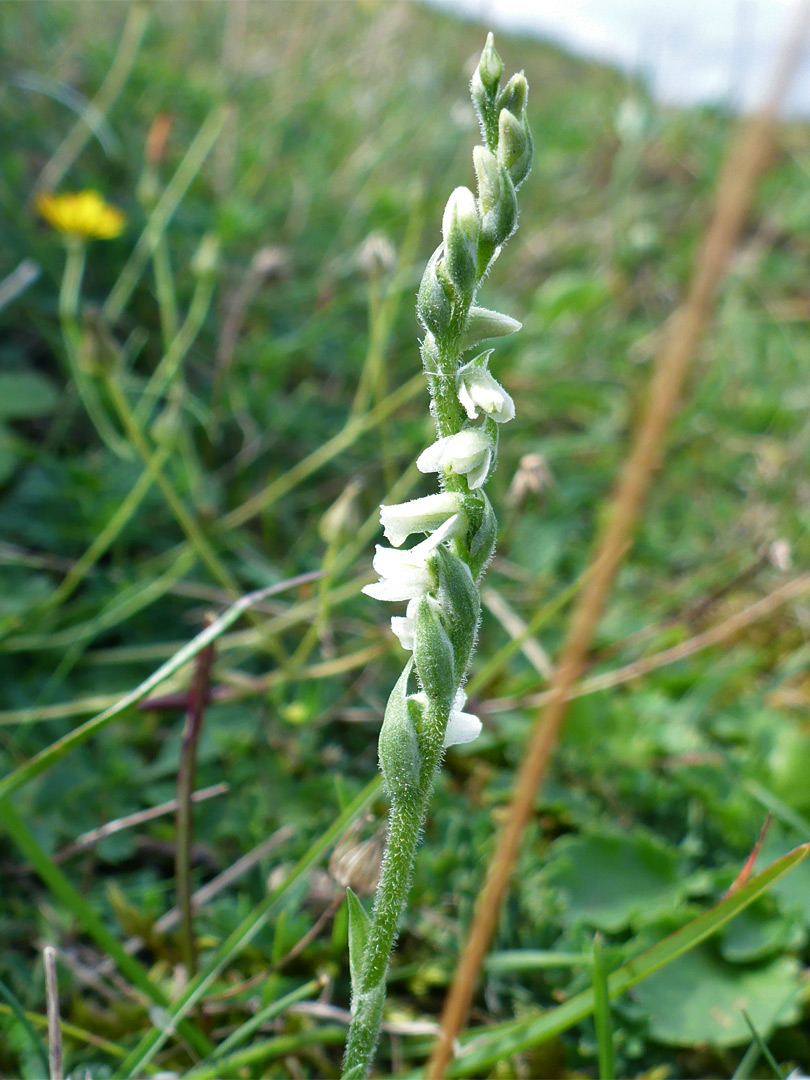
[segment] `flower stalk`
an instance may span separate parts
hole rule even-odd
[[[352,1018],[344,1060],[344,1080],[367,1077],[381,1029],[387,972],[411,878],[418,839],[444,748],[476,738],[482,724],[464,709],[466,698],[463,688],[475,644],[480,613],[479,582],[494,552],[498,524],[483,489],[496,464],[499,425],[514,417],[514,402],[487,369],[491,350],[469,359],[464,355],[484,340],[514,333],[521,325],[510,317],[475,305],[476,291],[517,224],[516,191],[531,169],[532,143],[526,117],[527,83],[521,72],[501,87],[503,67],[490,33],[470,88],[485,143],[472,152],[479,194],[459,186],[450,196],[442,220],[442,242],[430,258],[418,292],[417,313],[426,334],[420,346],[438,439],[417,458],[420,471],[438,475],[441,492],[380,510],[389,548],[378,546],[373,564],[381,579],[363,590],[376,599],[407,603],[406,614],[392,617],[392,630],[411,655],[388,700],[379,741],[379,761],[390,803],[387,845],[372,915],[349,893],[349,947],[352,982]],[[413,534],[428,534],[408,550],[402,546]]]

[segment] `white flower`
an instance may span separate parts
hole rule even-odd
[[[457,515],[454,515],[430,536],[412,549],[398,550],[377,545],[372,567],[381,576],[379,581],[366,586],[361,590],[365,594],[382,601],[397,601],[418,599],[425,594],[435,585],[426,561],[439,545],[453,535],[457,527]]]
[[[420,471],[427,473],[449,469],[457,473],[466,474],[470,489],[481,487],[487,478],[492,459],[492,441],[481,429],[465,429],[455,434],[440,439],[425,450],[418,458],[416,464]]]
[[[458,493],[443,492],[412,500],[406,503],[380,507],[380,518],[386,538],[396,547],[400,547],[410,534],[417,532],[430,532],[442,525],[452,516],[459,515],[456,524],[457,531],[462,531],[466,526],[466,515],[463,515],[463,499]]]
[[[442,233],[446,248],[450,241],[452,233],[456,230],[460,231],[463,240],[467,242],[473,255],[477,244],[480,225],[477,203],[474,194],[467,188],[462,186],[456,188],[450,195],[443,215],[442,226]]]
[[[419,600],[415,598],[409,601],[405,616],[395,616],[391,618],[391,628],[403,648],[410,651],[414,650],[415,620],[416,610]]]
[[[444,736],[444,748],[473,741],[481,733],[482,727],[481,720],[472,714],[462,711],[466,701],[466,695],[463,689],[459,689],[456,694]],[[421,692],[410,696],[426,709],[428,705],[427,696]]]
[[[467,743],[477,738],[482,729],[482,721],[474,715],[463,711],[466,700],[466,695],[463,689],[459,689],[456,694],[444,737],[444,747]]]
[[[418,547],[410,550],[400,551],[377,545],[372,567],[380,576],[380,581],[364,586],[362,592],[376,599],[387,601],[395,601],[410,600],[424,595],[432,585],[431,576],[424,558],[418,553]]]
[[[504,423],[514,418],[515,410],[513,399],[495,379],[485,367],[476,365],[469,365],[459,374],[458,387],[458,398],[470,419],[477,419],[479,409],[498,423]]]

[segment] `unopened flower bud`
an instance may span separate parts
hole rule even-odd
[[[432,603],[425,597],[418,602],[415,619],[414,650],[414,660],[419,682],[431,701],[437,702],[448,711],[452,702],[456,685],[453,648],[449,637],[440,620],[436,603]]]
[[[517,225],[517,200],[513,184],[507,170],[499,164],[496,155],[481,145],[473,149],[473,159],[478,182],[479,204],[481,215],[481,241],[479,245],[479,259],[483,250],[489,245],[489,250],[484,253],[490,257],[496,247],[504,243],[513,233]],[[479,273],[486,269],[479,265]]]
[[[506,109],[516,117],[522,119],[525,111],[528,95],[528,84],[524,74],[520,72],[512,76],[497,98],[497,107],[499,111]]]
[[[393,797],[418,786],[422,761],[414,719],[408,706],[407,685],[412,667],[412,661],[407,665],[392,691],[387,704],[378,744],[379,761],[386,788]]]
[[[493,35],[490,31],[487,36],[486,42],[477,67],[477,72],[484,87],[493,96],[497,90],[500,79],[503,73],[503,63],[494,45]]]
[[[496,155],[483,146],[478,145],[473,148],[473,159],[478,185],[480,211],[483,216],[496,208],[500,199],[500,175]]]
[[[479,307],[471,307],[466,325],[461,337],[460,345],[462,352],[488,338],[504,336],[514,333],[521,329],[521,323],[506,315],[487,309]]]
[[[213,234],[206,234],[200,243],[191,261],[191,269],[194,274],[200,276],[209,276],[213,274],[216,268],[219,250],[219,239]]]
[[[437,263],[442,250],[440,246],[434,253],[429,262],[422,278],[417,298],[417,315],[423,326],[434,334],[440,336],[446,331],[451,314],[451,304],[436,271]]]
[[[497,111],[495,99],[500,78],[503,72],[503,64],[494,47],[492,35],[490,34],[472,79],[470,88],[473,104],[478,115],[483,136],[488,146],[494,150],[497,144]]]
[[[476,260],[478,239],[480,228],[477,204],[473,194],[467,187],[458,187],[452,192],[443,215],[442,228],[444,244],[444,266],[455,289],[463,296],[470,296],[475,285],[476,277]]]
[[[528,127],[524,121],[519,120],[507,109],[500,111],[497,156],[499,163],[508,171],[516,190],[530,172],[532,157],[532,145]]]

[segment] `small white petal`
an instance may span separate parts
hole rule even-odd
[[[422,453],[416,463],[421,472],[438,472],[446,468],[458,473],[472,475],[469,486],[477,487],[482,484],[489,470],[492,454],[492,444],[489,437],[481,429],[471,428],[440,439]]]
[[[407,617],[397,616],[391,617],[391,627],[392,631],[399,641],[401,646],[408,651],[413,651],[415,642],[414,638],[415,628],[413,621]]]
[[[417,459],[416,465],[419,470],[424,473],[432,473],[439,472],[443,466],[444,456],[448,446],[454,436],[448,436],[438,440],[422,452]]]
[[[476,419],[479,409],[499,423],[504,423],[514,418],[515,410],[513,399],[494,378],[484,366],[473,364],[463,369],[459,376],[458,397],[469,418]]]
[[[405,616],[394,616],[391,620],[392,631],[406,650],[414,651],[415,617],[419,600],[415,598],[409,601]]]
[[[470,713],[452,711],[445,731],[444,742],[445,747],[467,743],[477,738],[482,729],[482,724],[480,719]]]
[[[419,557],[426,559],[442,543],[462,534],[467,526],[467,516],[465,512],[461,511],[449,518],[427,538],[410,550],[412,555],[419,553]]]
[[[463,711],[467,696],[463,689],[459,689],[456,694],[444,738],[444,747],[466,743],[475,739],[480,733],[482,729],[482,722],[474,715]]]
[[[418,547],[407,551],[399,551],[377,545],[373,562],[374,569],[380,576],[380,581],[365,586],[362,591],[376,599],[389,601],[410,600],[427,592],[432,583],[431,575],[426,565],[426,559],[428,552],[420,551]]]
[[[399,547],[413,532],[430,532],[443,524],[449,517],[458,513],[462,508],[462,499],[457,493],[441,492],[400,504],[380,506],[380,518],[386,537],[395,547]]]
[[[491,442],[488,436],[482,431],[478,429],[465,429],[450,437],[450,441],[445,452],[445,456],[455,471],[466,473],[477,467],[482,457],[491,454]]]
[[[365,586],[362,590],[364,594],[381,601],[397,602],[411,599],[415,596],[423,595],[430,583],[424,584],[418,581],[399,578],[395,580],[387,578]]]
[[[490,468],[492,456],[491,450],[488,450],[477,466],[469,471],[467,477],[468,485],[472,491],[482,486],[486,481]]]
[[[478,409],[475,401],[469,392],[467,383],[463,378],[460,382],[458,390],[458,398],[465,410],[469,419],[476,419],[478,416]]]

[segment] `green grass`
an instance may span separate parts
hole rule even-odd
[[[410,3],[247,5],[213,3],[146,6],[143,33],[115,96],[67,167],[61,189],[96,188],[130,217],[122,238],[90,245],[81,300],[81,367],[122,446],[102,441],[71,378],[57,317],[64,248],[30,205],[37,179],[105,81],[133,6],[52,1],[2,4],[0,282],[26,258],[40,264],[39,278],[0,310],[0,784],[3,832],[0,842],[0,1073],[41,1076],[44,1003],[41,944],[57,944],[67,1071],[98,1076],[231,1068],[246,1077],[339,1074],[341,1014],[274,1005],[324,975],[329,1005],[348,1007],[347,921],[336,857],[326,869],[335,823],[358,822],[352,843],[371,838],[384,812],[374,752],[382,706],[402,658],[379,607],[364,600],[379,503],[424,492],[410,465],[428,436],[413,299],[450,187],[473,182],[468,156],[476,136],[464,86],[485,32]],[[772,810],[757,871],[809,838],[808,594],[788,600],[715,647],[574,703],[552,778],[543,791],[472,1016],[472,1062],[498,1076],[602,1076],[748,1076],[754,1051],[783,1069],[810,1067],[802,967],[808,959],[810,873],[805,862],[750,896],[721,928],[709,914],[736,877]],[[518,405],[491,489],[503,530],[489,582],[554,658],[595,531],[647,386],[657,334],[683,292],[732,124],[719,110],[665,111],[615,73],[535,42],[500,35],[497,45],[509,69],[526,67],[536,159],[521,195],[521,229],[484,287],[481,301],[523,320],[525,330],[498,347],[493,366]],[[598,633],[589,676],[611,671],[693,637],[783,585],[808,567],[808,246],[806,215],[810,137],[806,125],[790,123],[727,281],[642,523]],[[381,1044],[380,1074],[417,1070],[428,1048],[420,1021],[436,1019],[534,713],[517,702],[546,684],[509,632],[486,610],[471,683],[486,724],[481,740],[448,756],[428,821],[391,986],[388,1017],[406,1032]],[[207,613],[220,617],[213,682],[223,693],[206,711],[195,787],[228,781],[228,793],[196,805],[192,884],[199,888],[284,827],[277,845],[204,905],[195,919],[198,980],[182,986],[178,930],[155,925],[174,904],[172,816],[119,832],[62,862],[58,853],[86,830],[173,798],[183,717],[177,708],[137,710],[138,699],[186,690]],[[144,139],[159,113],[173,121],[152,197],[144,193]],[[225,615],[236,596],[324,568],[324,577],[262,599],[238,622]],[[360,253],[375,232],[388,237],[395,263],[369,272]],[[347,484],[357,485],[341,530],[320,525]],[[201,274],[193,258],[207,235],[220,244],[213,275]],[[631,963],[648,948],[667,965],[635,984]],[[640,116],[635,136],[617,120],[631,98]],[[263,278],[250,268],[259,251],[272,268]],[[160,1009],[185,1016],[175,1036]],[[594,932],[603,939],[594,973]]]

